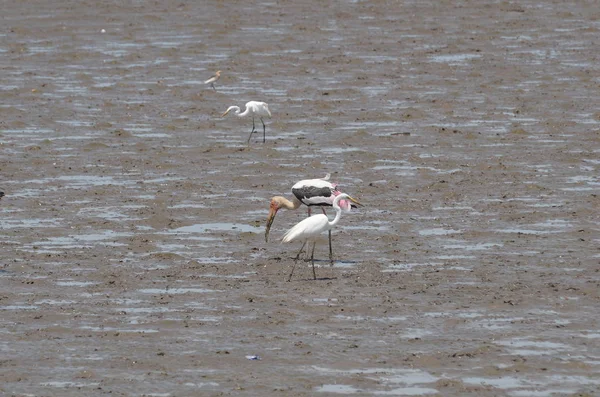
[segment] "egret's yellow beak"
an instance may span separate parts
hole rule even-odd
[[[222,117],[226,116],[228,114],[230,110],[228,110],[224,112],[221,116]]]
[[[357,200],[352,197],[349,196],[346,198],[358,206],[362,206],[364,205]]]

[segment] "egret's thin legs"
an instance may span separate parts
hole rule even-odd
[[[316,276],[314,260],[314,253],[316,245],[316,240],[313,244],[313,247],[311,255],[312,267],[314,281],[315,280],[317,279]]]
[[[252,130],[247,141],[248,145],[249,144],[253,133],[255,132],[255,124],[254,117],[252,117],[253,125]]]
[[[290,282],[293,274],[296,263],[299,257],[307,242],[308,241],[305,241],[302,246],[295,258],[294,261],[290,274],[287,281]]]

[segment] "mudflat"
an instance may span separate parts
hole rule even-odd
[[[600,94],[598,51],[600,10],[593,1],[308,1],[234,2],[8,2],[3,5],[0,32],[0,190],[7,194],[0,201],[0,394],[11,396],[385,395],[402,396],[594,396],[600,393],[599,293],[600,281]],[[344,214],[333,234],[334,265],[330,266],[325,236],[316,249],[318,280],[313,280],[309,262],[300,261],[291,282],[285,282],[300,244],[279,244],[285,231],[306,217],[306,208],[278,212],[268,243],[263,234],[271,196],[291,196],[290,187],[298,180],[327,175],[366,206]],[[266,120],[266,142],[262,143],[262,124],[247,146],[252,119],[220,115],[229,107],[253,100],[267,102],[274,117]],[[219,69],[223,73],[213,89],[204,82]]]

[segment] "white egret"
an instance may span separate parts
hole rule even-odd
[[[245,104],[246,109],[242,114],[239,106],[231,106],[223,113],[221,117],[225,117],[230,111],[234,110],[237,117],[241,117],[252,116],[253,127],[247,142],[249,143],[253,133],[255,132],[255,117],[259,118],[263,126],[263,144],[265,141],[265,134],[266,128],[262,117],[271,117],[271,113],[269,109],[268,104],[264,102],[250,101]]]
[[[357,205],[363,205],[347,194],[341,193],[334,198],[333,205],[337,215],[331,222],[325,214],[314,215],[305,219],[294,226],[283,236],[281,241],[286,243],[296,241],[303,241],[303,245],[294,260],[294,264],[287,281],[291,280],[296,263],[305,245],[309,242],[313,242],[313,246],[311,254],[311,258],[313,274],[314,279],[316,280],[316,276],[314,264],[314,252],[317,238],[322,232],[330,230],[336,226],[341,217],[342,210],[339,205],[340,201],[346,199]]]
[[[216,89],[214,85],[215,82],[219,80],[221,73],[221,72],[219,69],[212,77],[204,82],[204,84],[210,84],[210,85],[216,92]]]

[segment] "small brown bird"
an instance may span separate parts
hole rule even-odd
[[[216,89],[214,85],[215,82],[219,80],[221,72],[219,69],[212,77],[204,82],[206,84],[210,84],[210,85],[216,92]]]

